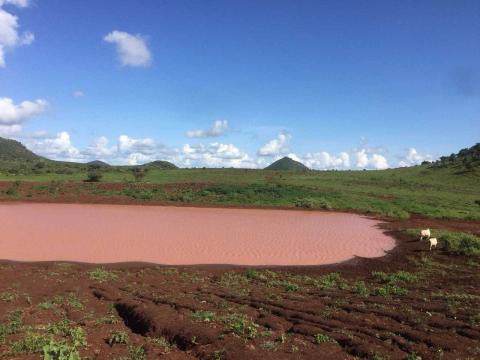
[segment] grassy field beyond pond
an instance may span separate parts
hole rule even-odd
[[[0,181],[6,181],[0,190],[0,198],[4,200],[52,199],[67,200],[64,195],[76,194],[78,200],[95,197],[107,201],[111,199],[149,203],[174,203],[212,205],[294,207],[317,209],[335,209],[377,214],[398,218],[408,218],[412,213],[435,218],[475,220],[480,220],[480,177],[477,171],[459,173],[453,168],[440,168],[425,166],[377,171],[320,171],[296,172],[238,169],[176,169],[170,170],[150,169],[140,181],[135,181],[131,171],[125,167],[109,168],[102,170],[101,182],[95,183],[85,183],[86,172],[78,170],[64,174],[48,173],[21,175],[0,174]]]

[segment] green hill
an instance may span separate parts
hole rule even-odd
[[[440,159],[432,164],[435,167],[448,167],[455,168],[457,171],[462,172],[474,171],[480,168],[480,143],[468,148],[461,149],[458,153],[440,157]]]
[[[288,157],[283,157],[283,158],[276,161],[271,164],[265,168],[265,170],[269,170],[292,171],[307,171],[310,169],[300,162],[294,160]]]
[[[22,144],[16,140],[6,139],[0,137],[0,161],[22,161],[26,160],[28,161],[43,160],[45,159],[35,154],[29,150]]]
[[[89,166],[103,168],[110,167],[111,165],[107,163],[100,160],[96,160],[88,162],[85,164]]]
[[[142,166],[142,167],[160,169],[165,169],[163,170],[172,169],[178,169],[178,167],[172,163],[171,163],[167,161],[155,160],[157,161],[150,162],[143,165]]]

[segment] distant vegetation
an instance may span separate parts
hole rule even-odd
[[[129,200],[139,202],[205,204],[216,205],[298,207],[309,209],[334,209],[384,215],[390,217],[407,218],[414,213],[436,218],[480,220],[480,171],[478,165],[478,144],[457,154],[451,162],[434,162],[412,167],[377,171],[304,171],[229,169],[178,169],[171,163],[158,161],[140,166],[103,166],[97,163],[81,164],[52,161],[35,156],[18,143],[7,141],[9,153],[24,153],[23,158],[2,157],[0,164],[0,180],[10,182],[0,187],[0,199],[51,199],[69,200],[61,198],[62,194],[71,194],[80,200],[82,196],[99,196],[103,199]],[[472,163],[472,168],[464,166],[464,159]],[[0,152],[7,154],[4,146],[0,146]],[[281,159],[281,163],[294,161]]]
[[[433,166],[438,167],[447,167],[454,168],[461,172],[472,172],[480,167],[480,143],[478,143],[472,147],[463,149],[456,154],[452,154],[449,156],[443,156],[437,161],[432,164]]]

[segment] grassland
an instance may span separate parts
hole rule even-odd
[[[102,178],[100,183],[86,183],[86,170],[73,168],[68,174],[56,173],[23,174],[13,175],[0,171],[0,181],[5,182],[0,190],[0,198],[4,200],[46,198],[62,200],[61,192],[70,192],[74,187],[78,199],[96,196],[105,200],[132,201],[143,203],[171,203],[236,206],[297,207],[317,209],[335,209],[382,215],[395,218],[408,218],[412,213],[434,218],[480,220],[480,171],[460,172],[456,168],[424,166],[376,171],[317,171],[299,172],[235,169],[182,169],[170,170],[150,169],[140,181],[135,181],[130,168],[126,167],[109,168],[102,170]]]

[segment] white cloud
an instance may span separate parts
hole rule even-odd
[[[307,153],[303,159],[304,164],[308,167],[312,169],[323,170],[329,169],[350,168],[350,157],[348,153],[342,152],[337,156],[332,155],[327,152],[323,151],[324,152]]]
[[[19,104],[15,104],[11,98],[4,97],[0,99],[0,133],[4,136],[11,136],[17,134],[21,131],[23,123],[29,119],[43,112],[49,104],[46,101],[41,99],[33,101],[24,101]]]
[[[228,121],[226,120],[216,120],[209,129],[205,130],[193,130],[187,131],[186,135],[191,138],[200,138],[217,137],[223,135],[228,129]]]
[[[99,159],[104,160],[114,155],[117,150],[117,146],[109,146],[109,141],[106,137],[102,136],[97,139],[90,145],[84,150],[82,152],[85,156],[90,157],[96,160]]]
[[[139,139],[135,139],[130,137],[126,135],[121,135],[118,139],[118,150],[119,152],[128,154],[137,152],[138,153],[146,154],[150,155],[154,153],[157,146],[154,140],[150,138]]]
[[[12,5],[20,7],[27,7],[29,2],[25,0],[0,0],[0,67],[6,67],[5,57],[5,53],[19,46],[31,44],[34,40],[34,36],[31,32],[26,32],[22,34],[18,31],[19,24],[18,23],[18,17],[6,11],[2,6],[7,5]]]
[[[145,40],[141,35],[134,35],[124,32],[115,30],[104,37],[104,41],[115,44],[116,46],[117,53],[120,63],[124,66],[141,67],[148,66],[151,62],[152,57]]]
[[[376,153],[371,154],[365,149],[359,149],[355,154],[357,160],[356,167],[364,169],[375,169],[379,170],[381,169],[385,169],[389,167],[387,160],[384,156]]]
[[[273,139],[261,147],[258,151],[258,156],[279,156],[288,153],[289,149],[289,143],[291,139],[291,135],[285,132],[282,132],[278,134],[277,138]]]
[[[4,5],[13,5],[19,7],[28,7],[30,2],[30,0],[0,0],[0,7]]]
[[[196,145],[185,144],[182,149],[179,159],[182,163],[182,165],[189,167],[199,167],[203,166],[212,167],[256,167],[255,163],[250,158],[247,153],[243,152],[238,148],[232,144],[224,144],[215,142],[207,145],[200,144]]]
[[[8,138],[17,135],[21,132],[22,128],[21,125],[1,125],[0,123],[0,136],[2,137],[6,137]]]
[[[84,92],[79,90],[75,91],[74,91],[72,95],[73,95],[73,97],[77,98],[84,97]]]
[[[48,104],[44,99],[40,99],[33,101],[24,101],[17,105],[13,101],[11,98],[4,97],[0,99],[0,124],[7,125],[20,124],[32,117],[41,113],[45,110]]]
[[[39,134],[35,137],[27,140],[26,144],[29,149],[38,154],[55,160],[74,161],[79,161],[84,158],[79,150],[72,144],[69,132],[63,131],[53,136],[46,134],[48,133]]]
[[[418,165],[422,163],[424,161],[432,161],[433,159],[431,155],[420,155],[415,148],[408,148],[407,152],[403,158],[400,161],[398,165],[400,167],[404,167]]]

